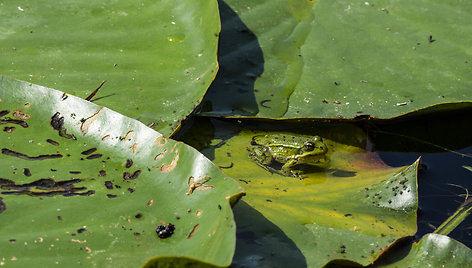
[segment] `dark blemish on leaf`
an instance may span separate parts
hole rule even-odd
[[[156,232],[159,238],[163,239],[172,236],[175,230],[175,225],[169,223],[165,225],[160,225],[156,228]]]
[[[141,170],[138,170],[136,171],[132,174],[128,172],[124,172],[123,175],[123,179],[126,180],[130,180],[137,179],[140,174],[141,174]]]
[[[62,216],[58,215],[57,218],[58,220],[62,220]]]
[[[107,197],[110,198],[116,198],[117,196],[118,195],[111,194],[107,194]]]
[[[339,86],[340,84],[340,83],[336,81],[335,80],[334,85]]]
[[[61,98],[61,101],[63,101],[67,99],[68,97],[69,96],[65,93],[64,92]]]
[[[428,42],[431,43],[436,41],[437,40],[433,40],[433,38],[431,34],[428,38]]]
[[[322,103],[328,104],[329,103],[325,98],[324,100],[323,98]]]
[[[131,159],[127,159],[126,162],[126,166],[124,167],[129,168],[133,165],[133,160]]]
[[[16,239],[9,239],[9,242],[14,243],[16,242]]]
[[[21,159],[28,160],[41,160],[52,159],[60,158],[64,157],[60,154],[41,155],[33,157],[7,149],[8,148],[2,148],[2,154],[4,154],[10,156],[17,157]]]
[[[243,182],[247,184],[248,184],[248,181],[241,179],[238,180],[242,182]]]
[[[51,139],[48,139],[45,141],[52,145],[57,146],[61,145],[57,142]]]
[[[78,234],[81,234],[86,231],[86,228],[79,228],[77,231]]]
[[[139,213],[134,216],[136,217],[134,218],[139,219],[143,217],[143,214],[141,213]]]
[[[131,193],[133,193],[135,190],[136,189],[130,188],[126,189]]]
[[[114,189],[113,188],[113,183],[110,181],[105,181],[105,183],[104,183],[106,188],[110,190]]]
[[[352,216],[352,214],[348,213],[343,215],[346,217]]]
[[[98,149],[96,148],[93,148],[86,150],[80,153],[83,155],[89,155],[96,151]]]
[[[98,176],[102,176],[102,177],[106,176],[106,171],[105,170],[101,170],[100,169],[99,174]]]
[[[115,188],[120,189],[121,187],[122,186],[116,185],[115,184]]]
[[[55,169],[50,169],[50,171],[54,172],[58,170]]]
[[[7,207],[6,208],[6,204],[3,202],[3,198],[1,196],[0,199],[0,214],[5,211]]]
[[[6,115],[11,111],[7,110],[3,110],[1,111],[0,112],[0,117],[2,117]]]
[[[25,121],[16,119],[6,118],[4,119],[0,119],[0,125],[7,124],[16,124],[22,126],[24,128],[28,128],[28,124]]]
[[[233,167],[234,165],[232,161],[229,166],[219,166],[219,168],[224,169],[229,169]]]
[[[136,236],[138,236],[142,234],[138,232],[137,232],[132,233]]]
[[[261,102],[259,103],[262,107],[267,108],[272,108],[269,106],[265,105],[265,103],[272,101],[268,99],[266,100],[259,101]]]
[[[334,101],[333,103],[338,105],[343,104],[339,101]]]
[[[272,200],[268,199],[265,200],[268,202],[272,202]]]
[[[29,177],[30,175],[31,177],[31,173],[29,169],[28,168],[24,168],[24,175]]]
[[[64,117],[61,117],[59,112],[56,112],[51,118],[50,124],[53,128],[54,129],[58,131],[59,136],[63,137],[67,139],[71,139],[76,140],[76,137],[72,134],[68,134],[66,129],[64,127]]]
[[[388,225],[387,226],[388,228],[393,230],[394,228]]]
[[[11,181],[6,179],[0,180],[0,188],[9,191],[2,192],[2,194],[9,195],[18,195],[41,196],[53,196],[57,195],[68,196],[87,196],[91,195],[96,192],[92,190],[84,191],[88,189],[85,187],[74,187],[74,184],[82,182],[82,179],[76,179],[61,181],[56,181],[50,178],[44,178],[46,179],[41,179],[25,184],[20,184],[18,185]]]
[[[102,157],[102,154],[93,154],[88,156],[85,158],[89,160],[100,158]]]
[[[69,171],[70,174],[81,174],[81,171]]]
[[[222,209],[221,205],[218,204],[218,209],[221,210]]]
[[[4,127],[3,131],[7,133],[11,133],[17,128],[13,127]]]

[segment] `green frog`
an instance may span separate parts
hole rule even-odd
[[[328,150],[321,137],[317,136],[312,137],[299,135],[275,134],[269,134],[267,135],[260,135],[254,136],[251,142],[251,146],[247,148],[251,159],[264,168],[271,172],[274,172],[285,176],[300,177],[302,171],[292,169],[295,165],[302,164],[321,166],[325,165],[328,161],[326,157]],[[280,170],[273,167],[275,163],[283,164]]]

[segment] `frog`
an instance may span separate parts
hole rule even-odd
[[[285,176],[296,177],[303,177],[303,171],[294,169],[294,165],[305,164],[317,166],[323,168],[328,162],[327,156],[328,148],[320,136],[291,135],[285,134],[267,134],[265,135],[257,135],[252,138],[250,145],[247,149],[249,153],[249,157],[259,165],[272,173],[280,174]],[[274,168],[274,163],[278,163],[282,165],[280,169]]]

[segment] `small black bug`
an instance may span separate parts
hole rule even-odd
[[[167,238],[173,235],[175,228],[174,224],[168,223],[165,225],[160,225],[156,228],[156,232],[160,239],[161,238]]]

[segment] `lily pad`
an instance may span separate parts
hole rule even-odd
[[[214,163],[220,166],[225,173],[240,181],[248,191],[244,200],[251,208],[257,210],[266,220],[279,228],[296,246],[304,256],[309,267],[319,267],[334,259],[350,260],[365,265],[372,263],[399,239],[416,234],[417,190],[416,177],[418,161],[409,166],[396,168],[390,167],[383,163],[376,154],[360,149],[367,145],[364,134],[354,127],[333,127],[310,134],[321,136],[328,148],[329,165],[321,167],[306,165],[298,165],[304,172],[302,179],[277,174],[263,168],[251,160],[246,149],[250,145],[253,136],[281,132],[243,131],[214,148]],[[269,231],[260,233],[251,230],[251,223],[241,222],[242,233],[253,233],[253,240],[241,239],[242,248],[248,247],[254,249],[252,254],[263,259],[278,258],[278,248],[289,248],[292,252],[296,252],[285,237],[278,237],[277,232]],[[263,264],[255,260],[251,261],[237,252],[238,258],[232,263],[239,265],[256,267]],[[301,134],[286,132],[286,137]],[[260,252],[261,242],[263,248],[270,248]],[[265,230],[274,230],[278,228],[268,227]],[[252,251],[245,248],[246,253]]]
[[[407,253],[399,251],[378,263],[372,266],[374,267],[468,267],[472,262],[472,250],[461,243],[447,236],[433,233],[426,235],[419,241],[412,246]]]
[[[85,98],[106,79],[105,83],[94,100],[97,104],[105,106],[150,125],[167,137],[193,109],[200,101],[215,76],[218,69],[216,54],[220,28],[217,2],[203,0],[178,2],[166,0],[153,1],[145,0],[135,2],[108,0],[96,2],[67,0],[58,3],[47,1],[27,1],[18,2],[4,2],[0,11],[0,74],[8,75],[15,78],[51,87]]]
[[[221,70],[205,99],[202,114],[225,116],[250,116],[280,118],[353,118],[358,117],[391,118],[428,108],[425,112],[433,110],[459,109],[472,106],[471,87],[472,60],[469,47],[472,42],[472,5],[450,0],[416,1],[358,1],[352,2],[340,0],[301,1],[297,0],[254,1],[226,0],[222,5],[222,27],[220,56]]]
[[[229,265],[235,248],[235,225],[230,204],[235,202],[242,194],[242,189],[235,181],[223,175],[214,164],[196,150],[182,143],[168,139],[141,123],[111,110],[59,91],[15,80],[1,76],[0,81],[0,146],[1,150],[0,159],[0,263],[24,267],[61,265],[69,267],[82,265],[103,267],[138,266],[147,262],[149,266],[159,259],[148,261],[152,258],[161,257],[171,258],[177,256],[216,265]]]

